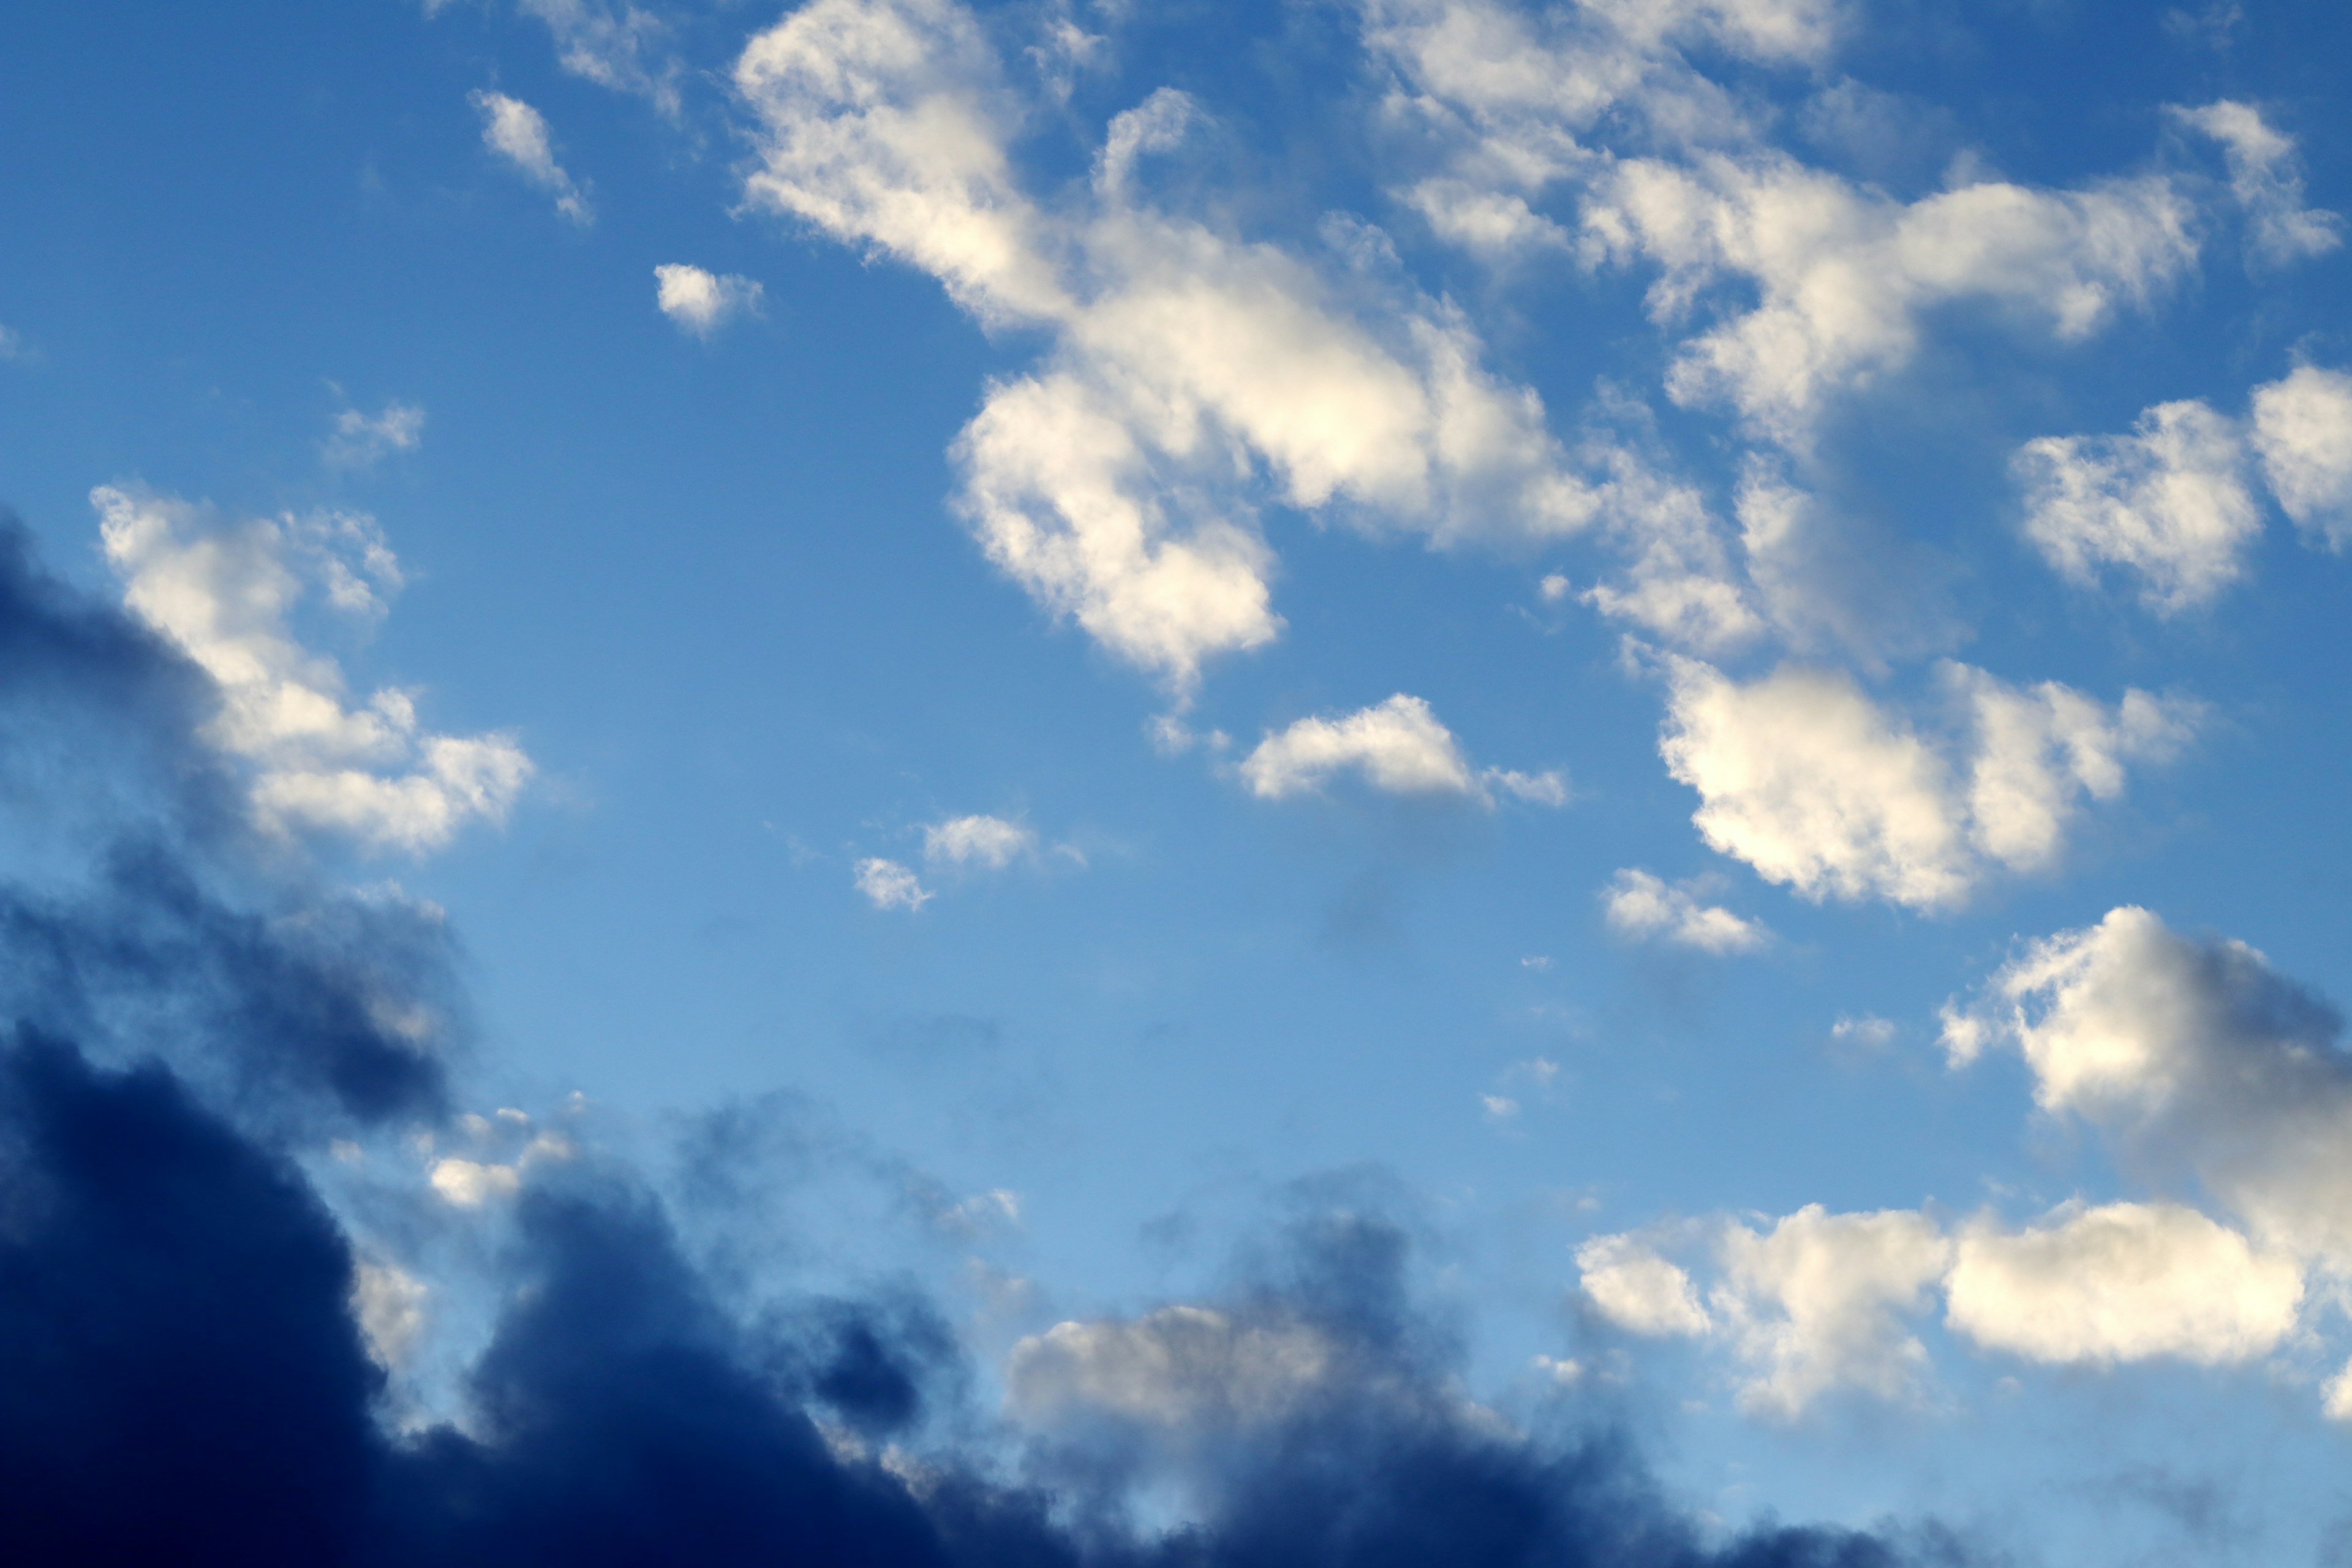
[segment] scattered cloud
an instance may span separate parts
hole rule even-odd
[[[1606,920],[1612,930],[1636,940],[1659,940],[1717,954],[1755,951],[1770,942],[1770,933],[1760,922],[1746,920],[1719,906],[1700,904],[1689,883],[1674,887],[1645,869],[1621,869],[1601,894]]]
[[[1422,699],[1399,693],[1374,706],[1339,717],[1309,716],[1268,735],[1238,765],[1239,776],[1259,798],[1278,799],[1318,791],[1340,773],[1353,773],[1381,793],[1410,796],[1457,796],[1490,805],[1496,790],[1534,805],[1559,806],[1569,799],[1565,782],[1555,773],[1530,774],[1498,769],[1474,772],[1454,738]]]
[[[321,456],[331,468],[359,469],[370,468],[388,454],[414,450],[420,445],[426,414],[420,405],[390,401],[377,416],[369,416],[353,408],[343,409],[335,417],[331,433],[321,447]]]
[[[2126,763],[2164,760],[2186,742],[2202,711],[2197,704],[2131,689],[2114,709],[2053,681],[2021,689],[1971,667],[1946,661],[1938,668],[1955,733],[1927,735],[1873,700],[1843,672],[1788,667],[1744,686],[1697,660],[1669,657],[1670,702],[1660,749],[1674,777],[1699,792],[1701,805],[1693,819],[1710,847],[1811,898],[1878,899],[1925,910],[1958,904],[1994,868],[2030,872],[2052,863],[2082,796],[2109,800],[2122,793]]]
[[[928,865],[999,870],[1036,852],[1037,836],[1028,826],[983,814],[950,818],[924,828],[924,856]]]
[[[604,87],[646,98],[667,117],[677,118],[680,106],[677,84],[682,68],[676,58],[659,58],[659,42],[668,27],[657,16],[623,0],[517,0],[520,9],[542,22],[553,36],[561,68]]]
[[[922,887],[917,874],[905,865],[884,858],[867,858],[856,861],[854,870],[855,887],[878,910],[901,909],[912,913],[935,896]]]
[[[527,180],[553,195],[558,211],[576,225],[585,226],[593,221],[593,211],[585,190],[556,162],[547,123],[538,110],[523,101],[495,91],[477,89],[467,99],[484,118],[484,145],[513,165]]]
[[[761,313],[764,286],[740,275],[716,275],[700,268],[686,264],[663,264],[656,267],[658,308],[684,331],[706,339],[732,319]]]
[[[2251,398],[2252,441],[2267,482],[2283,509],[2306,535],[2340,552],[2352,539],[2352,376],[2305,364],[2279,381],[2255,388]]]
[[[1630,1235],[1598,1237],[1582,1244],[1576,1254],[1582,1290],[1601,1314],[1619,1327],[1650,1337],[1706,1334],[1713,1326],[1687,1272]]]
[[[2343,244],[2343,219],[2333,212],[2305,207],[2305,184],[2294,140],[2267,125],[2254,106],[2225,99],[2199,108],[2172,107],[2171,112],[2179,122],[2215,140],[2223,149],[2231,192],[2248,220],[2250,259],[2276,268],[2325,254]]]
[[[511,734],[447,735],[422,728],[411,691],[381,688],[356,709],[346,705],[345,679],[336,661],[300,646],[289,629],[288,617],[309,587],[319,586],[332,608],[364,616],[378,616],[401,582],[398,565],[371,518],[342,512],[226,523],[202,507],[131,486],[101,486],[91,492],[107,558],[124,585],[125,605],[202,667],[219,686],[223,704],[206,733],[215,745],[254,767],[250,798],[257,822],[270,832],[325,830],[348,834],[368,847],[420,853],[440,847],[469,821],[502,822],[534,769]]]

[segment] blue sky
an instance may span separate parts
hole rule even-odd
[[[2319,5],[1369,0],[1286,4],[378,0],[346,6],[86,5],[16,17],[0,126],[0,486],[51,570],[194,660],[215,703],[194,732],[244,826],[213,874],[254,900],[358,897],[436,922],[462,996],[429,1031],[456,1083],[449,1116],[298,1150],[411,1328],[376,1346],[400,1420],[461,1419],[520,1197],[592,1157],[637,1167],[742,1290],[919,1289],[951,1326],[999,1451],[1126,1422],[1166,1447],[1131,1478],[1140,1518],[1214,1515],[1198,1457],[1248,1383],[1309,1396],[1333,1363],[1304,1321],[1244,1345],[1167,1313],[1230,1299],[1290,1216],[1378,1209],[1413,1238],[1409,1281],[1458,1352],[1447,1387],[1518,1427],[1621,1423],[1705,1528],[1937,1519],[2026,1561],[2334,1561],[2346,1520],[2351,1113],[2342,695],[2352,445],[2344,17]],[[5,862],[26,888],[85,886],[83,812],[25,790]],[[698,1201],[682,1150],[728,1127],[766,1195]]]

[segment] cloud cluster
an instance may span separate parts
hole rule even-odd
[[[2113,708],[2054,681],[2017,689],[1979,669],[1947,661],[1937,669],[1950,727],[1942,734],[1923,731],[1875,701],[1843,672],[1790,666],[1743,685],[1699,660],[1668,658],[1669,707],[1660,749],[1673,775],[1701,796],[1694,820],[1709,846],[1810,898],[1878,899],[1923,910],[1957,905],[1993,870],[2031,871],[2049,866],[2062,850],[2065,827],[2084,797],[2109,801],[2122,793],[2127,763],[2165,759],[2187,741],[2201,711],[2196,704],[2132,689]]]
[[[139,618],[186,654],[217,684],[222,706],[205,731],[213,743],[252,768],[251,805],[257,822],[278,834],[322,829],[349,835],[368,847],[419,852],[442,847],[471,820],[502,821],[533,772],[530,761],[509,734],[451,735],[421,727],[412,693],[387,687],[350,707],[340,666],[294,639],[289,616],[313,584],[337,612],[373,617],[401,584],[400,569],[372,519],[343,512],[227,523],[196,505],[129,486],[101,486],[91,493],[108,560],[123,584],[125,604]]]
[[[2110,566],[2136,579],[2142,602],[2163,616],[2206,605],[2244,574],[2243,556],[2263,526],[2251,479],[2257,468],[2284,510],[2313,539],[2338,550],[2352,533],[2352,376],[2305,365],[2252,393],[2251,418],[2244,426],[2198,400],[2166,403],[2146,409],[2129,436],[2039,437],[2019,450],[2013,465],[2024,491],[2027,538],[2061,574],[2087,586]]]

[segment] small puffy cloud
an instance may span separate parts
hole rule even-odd
[[[1566,784],[1556,773],[1531,774],[1499,769],[1474,772],[1454,737],[1434,715],[1426,700],[1399,693],[1374,706],[1339,717],[1309,716],[1269,735],[1237,766],[1242,780],[1260,798],[1279,799],[1318,790],[1339,773],[1352,771],[1376,790],[1399,795],[1456,796],[1489,803],[1496,790],[1532,804],[1558,806],[1568,801]]]
[[[2249,244],[2255,259],[2275,266],[2322,255],[2342,245],[2343,219],[2336,213],[2305,207],[2305,184],[2294,139],[2269,127],[2253,106],[2225,99],[2199,108],[2174,107],[2170,112],[2182,123],[2213,139],[2222,146],[2232,195],[2244,211],[2249,226]]]
[[[1286,1318],[1260,1321],[1210,1308],[1176,1304],[1132,1320],[1067,1321],[1016,1343],[1008,1358],[1004,1373],[1011,1409],[1025,1425],[1047,1431],[1066,1431],[1107,1419],[1180,1438],[1265,1426],[1288,1417],[1341,1371],[1341,1352],[1321,1330]]]
[[[683,330],[706,338],[733,318],[760,313],[764,287],[757,281],[739,275],[719,275],[688,264],[663,264],[656,267],[658,308]]]
[[[924,828],[924,857],[927,863],[935,867],[976,868],[998,870],[1035,852],[1037,837],[1030,827],[991,816],[974,815],[948,819]]]
[[[902,909],[911,912],[919,910],[933,895],[923,888],[915,871],[904,865],[884,858],[869,858],[857,860],[853,872],[856,888],[878,910]]]
[[[1631,1235],[1596,1237],[1581,1245],[1576,1255],[1581,1289],[1596,1309],[1613,1324],[1636,1333],[1653,1337],[1703,1335],[1714,1326],[1699,1300],[1688,1273]]]
[[[1710,952],[1722,953],[1754,951],[1770,941],[1770,932],[1759,922],[1742,919],[1723,907],[1701,904],[1687,886],[1676,887],[1644,870],[1631,868],[1620,870],[1601,895],[1610,928],[1636,940],[1661,940]]]
[[[2015,689],[1982,671],[1947,661],[1939,669],[1959,732],[1930,736],[1879,706],[1844,673],[1790,667],[1743,686],[1697,660],[1669,658],[1670,699],[1660,750],[1674,777],[1697,791],[1702,802],[1693,819],[1710,847],[1811,898],[1874,898],[1925,910],[1958,903],[1994,866],[2027,871],[2047,865],[2060,849],[2064,826],[2084,795],[2105,801],[2121,793],[2126,762],[2164,759],[2186,741],[2200,711],[2194,704],[2133,690],[2114,709],[2054,682]]]
[[[502,93],[478,89],[467,98],[484,119],[484,144],[505,160],[531,183],[552,195],[559,211],[576,225],[585,226],[593,221],[593,212],[585,192],[556,161],[546,121],[533,106]]]
[[[2304,1293],[2302,1270],[2291,1256],[2255,1248],[2245,1237],[2178,1204],[2120,1204],[2061,1211],[2034,1227],[2012,1233],[1983,1222],[1962,1230],[1948,1286],[1948,1324],[1983,1345],[2045,1363],[2109,1363],[2168,1356],[2205,1364],[2240,1362],[2269,1352],[2293,1330]]]
[[[2267,482],[2284,510],[2307,535],[2339,552],[2352,540],[2352,376],[2307,365],[2299,367],[2283,379],[2256,388],[2252,396],[2252,442]]]
[[[1931,1220],[1912,1210],[1834,1215],[1811,1204],[1760,1233],[1740,1225],[1727,1226],[1720,1243],[1721,1279],[1709,1296],[1715,1317],[1752,1372],[1739,1393],[1742,1408],[1791,1420],[1820,1396],[1835,1389],[1853,1388],[1895,1400],[1912,1396],[1927,1366],[1927,1351],[1902,1321],[1918,1310],[1948,1266],[1950,1245]]]
[[[455,1207],[475,1209],[494,1199],[510,1197],[520,1190],[520,1175],[517,1165],[483,1163],[450,1156],[436,1162],[430,1171],[429,1183],[435,1193]]]
[[[2188,1171],[2244,1220],[2261,1243],[2352,1271],[2352,1059],[2340,1049],[2341,1017],[2242,942],[2181,936],[2145,908],[2116,908],[2096,924],[2035,941],[1994,974],[1971,1002],[1947,1005],[1944,1040],[1956,1066],[1999,1044],[2015,1047],[2032,1075],[2036,1102],[2045,1110],[2081,1117],[2146,1164]]]
[[[2055,569],[2073,581],[2090,585],[2104,567],[2116,567],[2137,579],[2142,602],[2166,616],[2209,603],[2243,573],[2242,556],[2261,528],[2261,513],[2247,486],[2243,445],[2235,423],[2200,402],[2181,400],[2147,408],[2129,436],[2038,438],[2021,448],[2012,465],[2025,490],[2026,535]]]
[[[344,409],[336,416],[331,433],[320,448],[324,459],[331,468],[367,468],[390,453],[414,450],[420,445],[426,415],[420,405],[391,402],[377,415],[371,417],[355,409]]]
[[[471,820],[502,821],[534,770],[510,734],[446,735],[422,728],[411,692],[383,688],[351,707],[341,667],[294,640],[288,619],[309,588],[319,587],[333,608],[362,616],[378,616],[401,582],[398,565],[371,518],[337,513],[224,523],[198,506],[131,487],[101,486],[91,492],[107,558],[122,583],[126,606],[207,671],[221,689],[222,706],[206,731],[213,744],[253,766],[252,802],[258,824],[273,833],[320,828],[348,834],[372,848],[420,852],[439,847]]]

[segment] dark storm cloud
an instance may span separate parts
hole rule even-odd
[[[466,1422],[395,1434],[383,1419],[387,1390],[354,1319],[355,1244],[297,1163],[343,1121],[440,1115],[447,1020],[456,1011],[446,932],[409,903],[325,893],[245,837],[235,792],[200,742],[214,695],[201,674],[110,608],[83,601],[36,569],[21,530],[0,527],[1,831],[22,836],[64,820],[89,830],[89,864],[65,867],[54,886],[0,885],[0,1000],[15,1021],[0,1037],[0,1559],[12,1564],[234,1563],[242,1568],[578,1568],[656,1563],[937,1568],[1561,1568],[1617,1563],[1677,1568],[1865,1568],[1956,1556],[1948,1543],[1834,1531],[1766,1530],[1714,1548],[1611,1436],[1543,1439],[1463,1414],[1451,1342],[1411,1300],[1406,1234],[1365,1211],[1312,1215],[1262,1252],[1225,1310],[1239,1321],[1305,1324],[1331,1348],[1331,1375],[1278,1422],[1194,1432],[1187,1458],[1206,1477],[1192,1526],[1155,1535],[1128,1522],[1132,1447],[1089,1457],[1066,1435],[1005,1444],[967,1406],[968,1367],[944,1318],[915,1294],[744,1306],[690,1259],[670,1210],[638,1173],[594,1153],[536,1169],[514,1206],[494,1333],[464,1378]],[[719,1161],[699,1185],[704,1205],[733,1189]]]

